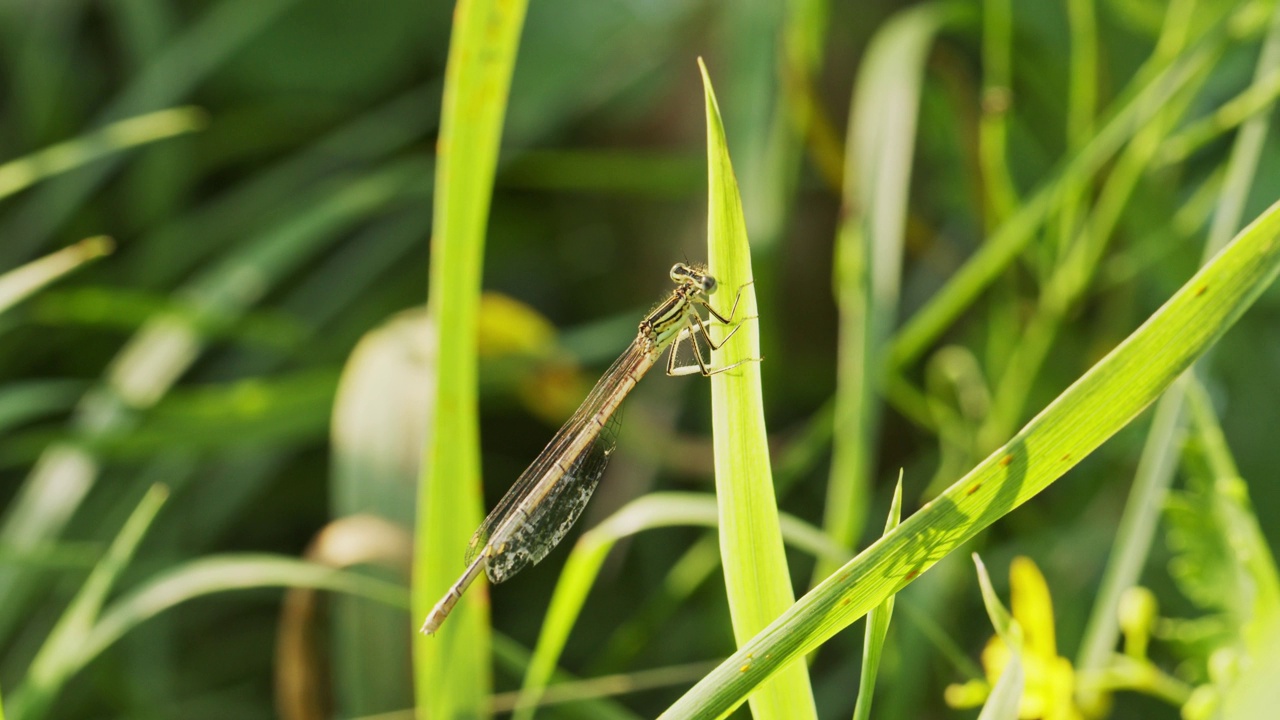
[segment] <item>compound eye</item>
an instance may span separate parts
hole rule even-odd
[[[702,289],[706,294],[710,294],[714,293],[717,287],[717,282],[712,276],[703,276],[702,283]]]
[[[689,277],[690,273],[689,268],[682,263],[677,263],[670,269],[670,276],[671,280],[678,283]]]

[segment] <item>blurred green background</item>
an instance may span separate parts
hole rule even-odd
[[[49,0],[0,7],[0,159],[18,158],[123,119],[180,105],[200,108],[189,131],[105,156],[0,199],[0,273],[94,234],[114,237],[115,251],[0,314],[0,691],[7,702],[25,683],[88,573],[154,482],[170,493],[111,597],[201,557],[231,552],[307,556],[340,566],[378,560],[369,576],[402,585],[431,363],[424,320],[435,146],[452,9],[448,2]],[[703,260],[706,222],[704,105],[694,58],[703,56],[716,82],[752,241],[761,311],[765,399],[783,510],[822,525],[837,358],[833,267],[850,100],[868,43],[907,2],[568,0],[530,5],[516,65],[486,245],[481,350],[483,471],[489,507],[541,448],[603,367],[628,343],[643,312],[667,292],[672,262]],[[898,315],[909,318],[1061,161],[1087,142],[1154,50],[1169,9],[1157,0],[1042,2],[1012,2],[1007,86],[991,91],[982,12],[1003,3],[966,2],[929,51],[918,114]],[[359,600],[254,589],[196,597],[139,625],[61,685],[45,715],[62,718],[349,717],[401,709],[409,702],[408,615]],[[1020,426],[1156,309],[1198,266],[1235,126],[1178,156],[1168,140],[1248,87],[1273,3],[1173,2],[1190,17],[1185,47],[1216,42],[1222,53],[1177,106],[1119,213],[1099,261],[1015,413]],[[714,572],[672,565],[703,531],[676,529],[638,535],[613,553],[570,641],[561,665],[584,678],[723,658],[734,648],[721,581]],[[1053,592],[1060,655],[1074,657],[1150,421],[1146,415],[1036,500],[999,523],[978,544],[1002,591],[1014,555],[1034,557]],[[990,632],[968,559],[954,556],[904,592],[881,672],[876,718],[974,717],[942,703],[945,686],[965,680]],[[1079,190],[1078,218],[1054,217],[1013,267],[946,334],[947,350],[904,372],[923,397],[958,409],[973,434],[1045,280],[1061,257],[1057,228],[1093,214],[1100,178]],[[1275,431],[1280,422],[1280,294],[1266,294],[1214,352],[1205,377],[1272,550],[1280,543]],[[711,490],[707,387],[700,377],[644,381],[626,406],[619,453],[580,525],[590,527],[629,500],[655,489]],[[977,438],[957,441],[890,402],[883,413],[867,528],[878,528],[901,466],[908,514],[992,449]],[[494,625],[516,649],[533,645],[564,551],[492,592]],[[860,658],[860,626],[817,652],[811,671],[822,717],[849,716]],[[1070,87],[1074,8],[1091,7],[1096,30],[1095,111]],[[1159,536],[1142,577],[1170,617],[1202,614],[1169,577],[1170,550]],[[1279,147],[1268,135],[1252,186],[1240,196],[1246,222],[1280,195]],[[1011,205],[1002,208],[978,140],[989,117],[1003,117]],[[701,673],[696,667],[667,686],[626,695],[619,702],[641,716],[655,716]],[[1133,694],[1116,696],[1115,716],[1178,717],[1175,705]],[[1193,682],[1204,663],[1169,649],[1160,659]],[[788,551],[797,589],[810,584],[813,557]],[[379,514],[393,525],[328,525],[355,512]],[[518,688],[520,673],[498,663],[497,691]]]

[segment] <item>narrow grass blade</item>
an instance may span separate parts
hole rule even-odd
[[[98,236],[83,240],[54,253],[0,275],[0,313],[42,288],[90,261],[110,253],[114,247],[113,240],[104,236]]]
[[[982,0],[982,55],[983,81],[978,151],[984,195],[985,226],[993,228],[1005,222],[1019,204],[1019,198],[1006,157],[1008,144],[1008,119],[1012,98],[1012,42],[1013,12],[1011,0]]]
[[[206,114],[201,109],[192,107],[179,107],[146,114],[113,123],[102,128],[22,157],[0,164],[0,200],[52,176],[67,172],[105,157],[131,148],[203,129],[207,123]]]
[[[988,572],[978,555],[974,553],[973,558],[976,566],[984,605],[995,629],[1008,650],[1008,660],[979,715],[979,720],[1017,720],[1025,683],[1025,674],[1022,657],[1022,629],[1001,602],[992,585]]]
[[[769,455],[758,363],[748,362],[735,370],[712,377],[712,410],[717,496],[720,507],[720,548],[735,639],[742,644],[795,602],[781,537]],[[709,190],[708,238],[710,269],[727,293],[742,288],[740,318],[757,316],[749,253],[744,217],[718,107],[705,65],[700,62],[707,106]],[[817,717],[806,665],[796,662],[751,697],[752,711],[756,718]],[[747,320],[727,346],[713,354],[714,364],[725,365],[747,358],[759,358],[759,338],[755,322]]]
[[[570,720],[577,718],[584,720],[637,720],[638,715],[614,701],[606,698],[587,699],[560,709],[559,714]],[[519,643],[499,632],[493,634],[493,652],[495,664],[499,670],[513,676],[520,676],[526,673],[531,659],[530,652]],[[519,698],[516,693],[491,695],[489,708],[494,713],[510,711]],[[557,684],[578,682],[579,678],[563,670],[557,670],[553,676]]]
[[[649,689],[688,684],[696,680],[714,667],[715,663],[703,661],[678,665],[589,678],[575,681],[561,681],[550,687],[538,700],[539,707],[596,699]],[[493,696],[490,709],[495,713],[522,711],[531,718],[535,708],[526,705],[526,700],[521,692],[510,692]],[[600,710],[594,710],[598,714],[587,715],[594,720],[603,716]],[[626,717],[640,717],[627,713]]]
[[[665,718],[720,716],[743,702],[755,687],[901,589],[951,551],[1047,487],[1140,413],[1233,324],[1280,272],[1280,206],[1270,207],[1130,336],[1076,382],[1008,442],[960,480],[809,593],[666,711]],[[740,670],[744,663],[752,663],[749,673]]]
[[[905,227],[919,103],[928,52],[938,32],[956,16],[957,6],[932,2],[898,13],[875,34],[860,67],[850,114],[843,183],[842,218],[837,234],[834,284],[839,313],[838,354],[831,469],[825,506],[824,529],[836,542],[852,547],[860,541],[866,517],[879,434],[880,397],[887,341],[897,315]],[[824,562],[815,567],[814,584],[830,573],[834,566]]]
[[[870,611],[867,618],[858,694],[853,715],[854,720],[868,720],[871,716],[872,701],[881,657],[895,603],[895,597],[891,596],[878,606]],[[900,524],[901,516],[902,481],[900,473],[885,527],[885,534]]]
[[[559,579],[522,687],[522,697],[515,714],[516,719],[531,718],[534,709],[541,701],[572,629],[607,555],[618,541],[643,531],[666,527],[697,526],[715,528],[719,522],[719,510],[715,499],[711,495],[688,493],[652,493],[629,503],[591,530],[583,534],[573,549]],[[848,559],[850,553],[834,543],[817,528],[795,517],[783,514],[780,518],[780,529],[785,542],[795,548],[831,562],[839,563]]]
[[[508,93],[526,8],[525,0],[461,0],[456,7],[446,70],[437,159],[428,309],[437,331],[437,371],[434,377],[434,426],[426,444],[417,506],[413,582],[413,616],[420,621],[459,575],[468,539],[482,517],[478,424],[477,335],[484,241]],[[414,635],[415,687],[420,717],[439,718],[482,715],[490,688],[490,644],[486,588],[480,582],[465,596],[437,636]]]
[[[162,486],[153,486],[144,497],[63,614],[32,662],[23,684],[18,688],[10,705],[10,713],[21,720],[37,720],[47,713],[64,684],[84,662],[85,642],[114,583],[128,565],[148,528],[168,496],[168,490]]]

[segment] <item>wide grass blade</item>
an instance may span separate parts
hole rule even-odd
[[[1138,415],[1233,324],[1280,272],[1280,206],[1270,207],[1128,338],[1077,381],[1009,441],[952,486],[801,599],[670,708],[664,717],[716,717],[736,707],[762,682],[820,644],[893,594],[967,540],[1043,490]],[[750,672],[740,672],[743,663],[752,663]]]
[[[412,511],[420,465],[423,438],[427,436],[432,405],[428,387],[435,367],[427,347],[434,335],[424,312],[411,309],[364,336],[350,355],[342,376],[332,414],[333,477],[330,490],[332,515],[336,522],[372,515],[402,530],[407,538],[413,523]],[[405,636],[406,619],[403,613],[359,598],[337,597],[331,611],[333,638],[332,662],[336,714],[348,718],[412,705],[411,658]],[[373,577],[395,577],[385,568],[360,569]],[[386,666],[398,667],[390,673]]]
[[[526,8],[525,0],[461,0],[456,7],[446,70],[437,160],[428,309],[436,329],[437,372],[433,378],[435,422],[426,445],[417,505],[413,578],[413,616],[420,621],[461,572],[466,543],[483,516],[479,453],[477,341],[484,241],[508,93]],[[466,594],[437,636],[414,635],[415,687],[420,717],[437,718],[482,716],[490,689],[490,643],[486,589],[483,582]]]
[[[735,639],[744,643],[795,601],[782,541],[770,462],[758,363],[747,361],[737,369],[712,376],[712,410],[717,500],[720,506],[720,548]],[[736,319],[751,318],[757,315],[745,221],[719,110],[706,68],[700,61],[707,108],[709,192],[708,239],[710,270],[720,283],[722,297],[741,291]],[[751,697],[752,711],[756,718],[817,717],[806,665],[796,662]],[[733,339],[713,355],[713,365],[722,366],[759,356],[759,335],[754,321],[746,319]]]

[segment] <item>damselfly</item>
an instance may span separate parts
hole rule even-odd
[[[699,374],[707,377],[759,359],[750,358],[719,367],[712,367],[697,342],[699,336],[712,351],[719,348],[741,326],[732,322],[743,288],[739,288],[727,317],[718,313],[707,301],[717,288],[716,280],[702,268],[677,263],[669,273],[677,288],[641,321],[636,338],[600,379],[587,398],[489,514],[470,540],[465,560],[466,569],[427,616],[421,631],[430,635],[438,629],[468,587],[483,569],[492,583],[501,583],[529,565],[538,563],[561,541],[583,510],[599,480],[615,447],[615,414],[623,399],[668,348],[667,373],[672,376]],[[696,364],[677,367],[677,350],[688,338]],[[732,328],[719,343],[714,342],[707,328],[712,319]],[[700,306],[710,315],[705,321],[696,309]]]

